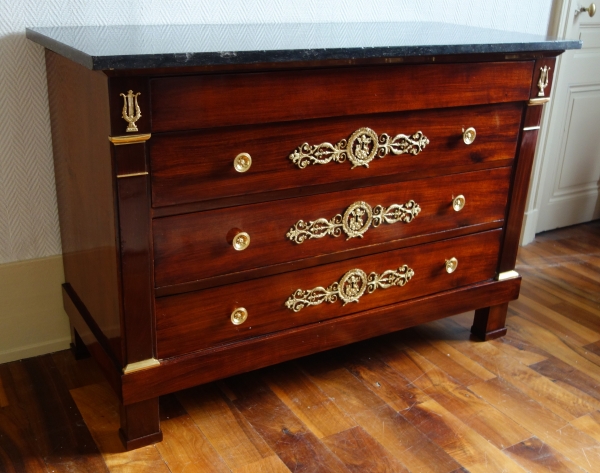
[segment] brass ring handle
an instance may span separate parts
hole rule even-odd
[[[233,238],[232,243],[233,248],[238,251],[242,251],[244,250],[249,246],[250,242],[250,237],[248,233],[244,232],[241,232],[236,234]]]
[[[466,145],[468,145],[472,144],[475,140],[476,136],[476,132],[475,128],[471,127],[470,127],[465,130],[464,128],[463,131],[463,140]]]
[[[453,199],[452,204],[453,209],[457,212],[458,212],[464,208],[466,201],[465,202],[465,197],[462,195],[458,195]]]
[[[243,173],[249,170],[252,164],[252,160],[251,156],[247,153],[240,153],[235,157],[234,162],[234,168],[238,173]]]
[[[235,325],[239,325],[243,324],[246,320],[248,316],[248,312],[245,308],[241,307],[240,308],[236,308],[231,314],[231,322]]]
[[[591,3],[589,7],[580,7],[580,10],[579,8],[578,13],[582,13],[587,11],[587,12],[591,18],[592,17],[595,15],[596,11],[596,5],[593,3]]]
[[[450,259],[445,261],[445,266],[447,273],[451,274],[452,273],[457,269],[458,264],[458,260],[454,257],[450,258]]]

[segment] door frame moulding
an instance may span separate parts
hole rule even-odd
[[[556,100],[552,100],[544,106],[536,151],[534,158],[534,166],[531,179],[528,199],[525,211],[520,243],[523,247],[534,240],[539,216],[540,203],[543,193],[544,182],[542,178],[545,168],[548,164],[545,159],[551,119]],[[564,38],[567,32],[569,18],[575,11],[575,6],[578,5],[578,0],[553,0],[548,28],[548,35]],[[554,76],[554,86],[551,95],[553,99],[557,93],[559,83],[557,79],[560,72],[563,55],[560,55],[557,59]]]

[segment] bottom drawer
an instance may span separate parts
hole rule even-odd
[[[167,358],[234,341],[346,315],[490,279],[495,276],[502,229],[368,256],[210,289],[156,299],[157,337],[158,358]],[[451,261],[453,257],[457,263],[454,269]]]

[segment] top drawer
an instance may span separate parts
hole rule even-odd
[[[440,109],[282,123],[201,130],[190,132],[155,134],[149,142],[152,180],[152,206],[159,207],[297,188],[304,193],[307,186],[321,186],[336,183],[352,183],[351,188],[372,185],[374,178],[402,174],[411,179],[424,171],[441,173],[452,166],[456,172],[504,166],[514,157],[523,109],[522,101],[500,104]],[[412,136],[420,131],[429,142],[419,151],[416,146],[399,155],[380,144],[385,132],[391,139],[400,134]],[[234,164],[236,156],[243,153],[250,155],[253,162],[247,172],[238,172]],[[353,166],[348,151],[349,146],[355,159],[365,147],[368,160],[376,153],[368,165]],[[469,146],[464,142],[463,131],[471,127],[477,131],[475,140]],[[330,152],[319,156],[322,161],[332,160],[325,164],[318,164],[308,158],[302,163],[302,156],[316,157],[319,152]],[[338,150],[346,149],[345,157],[339,153],[337,163],[331,150],[334,143]],[[371,129],[379,138],[362,131],[365,127]],[[399,139],[396,151],[402,144],[405,140]],[[337,146],[343,138],[345,144]]]
[[[299,70],[257,73],[225,74],[162,78],[151,80],[152,132],[175,131],[212,127],[253,124],[352,115],[528,100],[534,61],[522,62],[463,64],[391,65],[313,70]]]

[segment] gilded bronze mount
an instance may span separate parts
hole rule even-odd
[[[359,166],[369,167],[369,163],[377,156],[382,158],[391,153],[395,155],[406,154],[418,155],[429,143],[429,139],[419,130],[411,136],[399,134],[392,138],[386,132],[380,136],[370,128],[365,127],[357,130],[347,139],[343,139],[333,146],[329,141],[316,145],[302,144],[288,157],[298,168],[302,169],[314,164],[326,164],[332,161],[341,163],[348,159],[352,165],[352,169]]]

